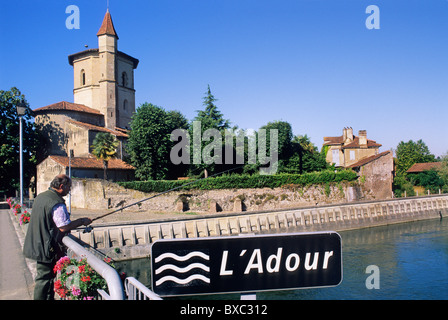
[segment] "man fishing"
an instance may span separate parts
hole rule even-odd
[[[43,192],[36,197],[33,204],[31,217],[24,245],[23,252],[26,257],[36,261],[36,269],[37,273],[35,281],[34,296],[35,300],[54,300],[54,279],[55,275],[53,271],[56,262],[63,254],[61,239],[73,229],[91,224],[92,220],[86,217],[71,221],[70,214],[67,210],[63,197],[69,193],[71,188],[71,180],[66,174],[60,174],[53,179],[48,190]]]

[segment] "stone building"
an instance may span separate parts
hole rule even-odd
[[[392,197],[392,189],[394,173],[394,168],[393,155],[391,151],[379,153],[380,144],[373,140],[367,139],[367,134],[366,130],[359,130],[358,136],[353,135],[353,129],[349,127],[343,129],[343,136],[331,137],[324,137],[324,142],[323,146],[328,148],[326,156],[326,161],[333,164],[337,167],[348,168],[352,169],[358,172],[360,182],[364,185],[364,188],[371,191],[373,197],[377,199],[384,199]],[[357,198],[355,194],[352,198]]]
[[[108,9],[97,34],[98,40],[98,48],[85,50],[68,56],[68,62],[73,68],[74,87],[73,88],[74,102],[61,101],[34,110],[35,121],[46,138],[47,144],[43,146],[41,151],[47,158],[37,166],[37,193],[49,187],[39,181],[46,175],[43,170],[55,165],[55,159],[59,159],[57,166],[67,164],[70,154],[73,162],[79,166],[72,172],[72,176],[81,178],[88,177],[103,177],[101,161],[94,159],[90,152],[96,134],[100,132],[109,132],[120,142],[117,151],[118,159],[109,166],[108,175],[114,180],[127,180],[134,169],[123,161],[124,148],[128,135],[131,118],[135,110],[134,70],[138,67],[139,60],[117,49],[118,36],[113,24],[110,13]],[[97,161],[98,165],[93,165],[91,161]],[[68,172],[68,167],[64,169]],[[59,172],[60,168],[55,170]]]
[[[39,193],[46,190],[55,176],[62,173],[69,174],[68,169],[70,164],[72,177],[96,179],[95,178],[103,179],[103,163],[92,157],[75,157],[71,159],[64,156],[51,155],[38,165],[37,176],[38,185],[37,186],[37,193]],[[119,159],[111,159],[108,164],[107,174],[109,180],[115,181],[120,180],[132,180],[134,177],[134,168],[130,165]]]
[[[393,197],[393,190],[394,166],[393,155],[392,151],[386,151],[381,153],[367,157],[347,167],[357,172],[358,172],[360,183],[363,184],[364,189],[371,191],[372,195],[375,199],[385,199]]]
[[[336,167],[348,167],[357,162],[363,159],[379,153],[380,144],[373,140],[367,139],[367,134],[366,130],[359,130],[358,136],[353,135],[353,130],[350,126],[349,128],[344,128],[342,136],[332,137],[324,137],[324,142],[323,147],[328,146],[328,151],[326,157],[326,161],[329,163],[334,163]]]

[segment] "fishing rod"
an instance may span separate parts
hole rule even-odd
[[[212,175],[210,176],[198,179],[173,188],[159,193],[149,197],[143,199],[136,202],[120,208],[121,209],[118,209],[91,219],[92,222],[96,220],[98,220],[108,216],[121,211],[130,207],[141,203],[157,197],[170,192],[180,189],[203,180],[217,176],[228,172],[242,168],[245,166],[240,166],[238,167],[232,168]],[[93,226],[89,226],[84,227],[83,233],[89,233],[93,230]]]

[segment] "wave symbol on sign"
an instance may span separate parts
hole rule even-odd
[[[160,267],[155,270],[155,274],[159,274],[167,270],[172,270],[176,272],[181,274],[186,273],[193,269],[200,269],[209,272],[210,270],[209,266],[204,264],[195,262],[188,265],[184,267],[180,267],[173,264],[167,264]],[[183,285],[188,283],[194,280],[200,280],[206,283],[210,283],[210,279],[205,276],[201,274],[193,274],[184,279],[181,279],[171,275],[165,276],[157,280],[155,284],[158,286],[167,281],[171,281]],[[184,256],[180,256],[172,253],[165,253],[157,257],[154,261],[157,263],[167,258],[170,258],[177,261],[183,262],[195,257],[199,257],[207,261],[211,258],[206,254],[199,251],[194,251]]]

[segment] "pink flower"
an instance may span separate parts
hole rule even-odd
[[[71,290],[73,296],[79,296],[81,294],[81,290],[77,288],[74,286],[73,286]]]
[[[70,258],[66,257],[68,256],[63,256],[65,257],[60,258],[57,262],[53,270],[55,273],[59,271],[62,271],[63,268],[67,266],[70,262]]]

